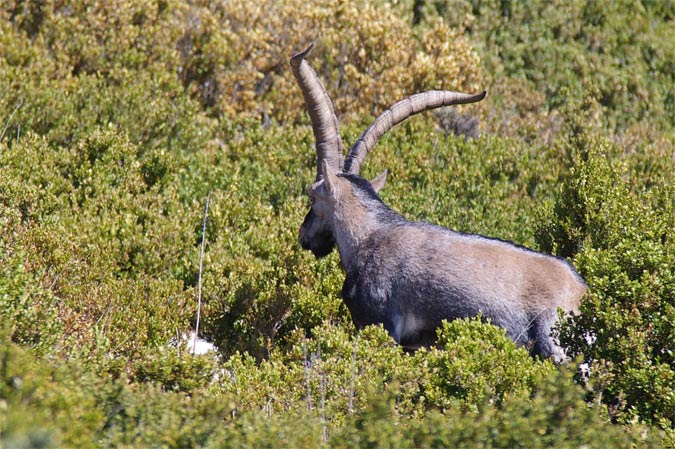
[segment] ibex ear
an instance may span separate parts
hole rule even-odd
[[[329,166],[327,161],[324,159],[321,164],[321,169],[325,187],[326,191],[331,197],[335,198],[337,193],[337,185],[338,181],[336,175]]]
[[[384,171],[371,181],[371,185],[376,193],[377,193],[384,187],[386,180],[388,172],[386,169]]]

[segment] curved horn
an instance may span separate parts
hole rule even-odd
[[[394,126],[414,114],[444,106],[477,102],[482,100],[486,95],[486,91],[476,94],[468,94],[450,91],[440,91],[436,90],[416,94],[396,103],[380,115],[376,119],[359,138],[351,148],[344,161],[344,173],[358,174],[366,156],[382,136]]]
[[[293,73],[302,92],[307,109],[311,119],[315,141],[315,146],[317,154],[317,181],[321,176],[321,166],[322,160],[326,160],[329,166],[337,172],[342,168],[342,161],[343,145],[338,130],[338,122],[334,112],[333,104],[322,83],[316,73],[304,58],[314,47],[313,42],[305,50],[292,56],[290,62]]]

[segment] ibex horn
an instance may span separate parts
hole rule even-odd
[[[478,94],[468,94],[450,91],[429,91],[413,95],[396,103],[380,115],[376,119],[359,138],[351,148],[344,161],[344,173],[359,174],[361,166],[367,155],[381,137],[394,126],[414,114],[444,106],[477,102],[482,100],[486,95],[486,90]]]
[[[321,176],[321,166],[322,160],[326,160],[329,166],[337,172],[342,169],[343,146],[338,129],[338,122],[334,112],[333,104],[322,83],[316,73],[304,58],[314,47],[313,42],[303,51],[293,56],[290,61],[292,71],[302,92],[307,109],[311,119],[315,141],[317,156],[317,181]]]

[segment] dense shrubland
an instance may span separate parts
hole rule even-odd
[[[661,4],[513,2],[318,2],[187,2],[171,0],[136,2],[2,2],[0,18],[0,441],[9,447],[428,447],[580,447],[675,447],[675,169],[672,29],[675,11]],[[485,105],[411,119],[381,141],[363,170],[367,178],[388,167],[391,175],[382,198],[405,216],[509,240],[570,259],[591,286],[578,317],[561,320],[558,331],[575,362],[559,367],[531,358],[494,327],[476,320],[449,323],[441,330],[439,348],[404,354],[380,327],[356,333],[339,297],[343,276],[336,254],[317,262],[294,242],[307,204],[302,191],[314,177],[313,137],[286,60],[311,39],[318,44],[311,60],[336,101],[346,143],[354,140],[370,116],[404,95],[424,89],[490,90]],[[217,345],[220,356],[192,356],[176,341],[195,324],[199,253],[204,203],[211,192],[204,260],[201,334]],[[481,137],[466,139],[449,131],[479,118]],[[575,365],[587,361],[589,378],[578,377]]]

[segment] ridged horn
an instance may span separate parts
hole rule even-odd
[[[381,114],[377,118],[356,141],[345,158],[343,171],[346,173],[359,174],[362,165],[367,155],[381,137],[393,127],[407,118],[418,113],[444,106],[479,102],[486,96],[486,91],[476,94],[467,94],[458,92],[433,90],[413,95],[396,103]]]
[[[343,159],[343,146],[338,129],[338,122],[334,112],[333,104],[324,86],[313,69],[303,58],[314,48],[313,42],[304,50],[292,56],[290,62],[293,73],[302,92],[304,99],[312,124],[317,155],[317,181],[321,176],[321,160],[326,160],[329,166],[337,172],[342,169]]]

